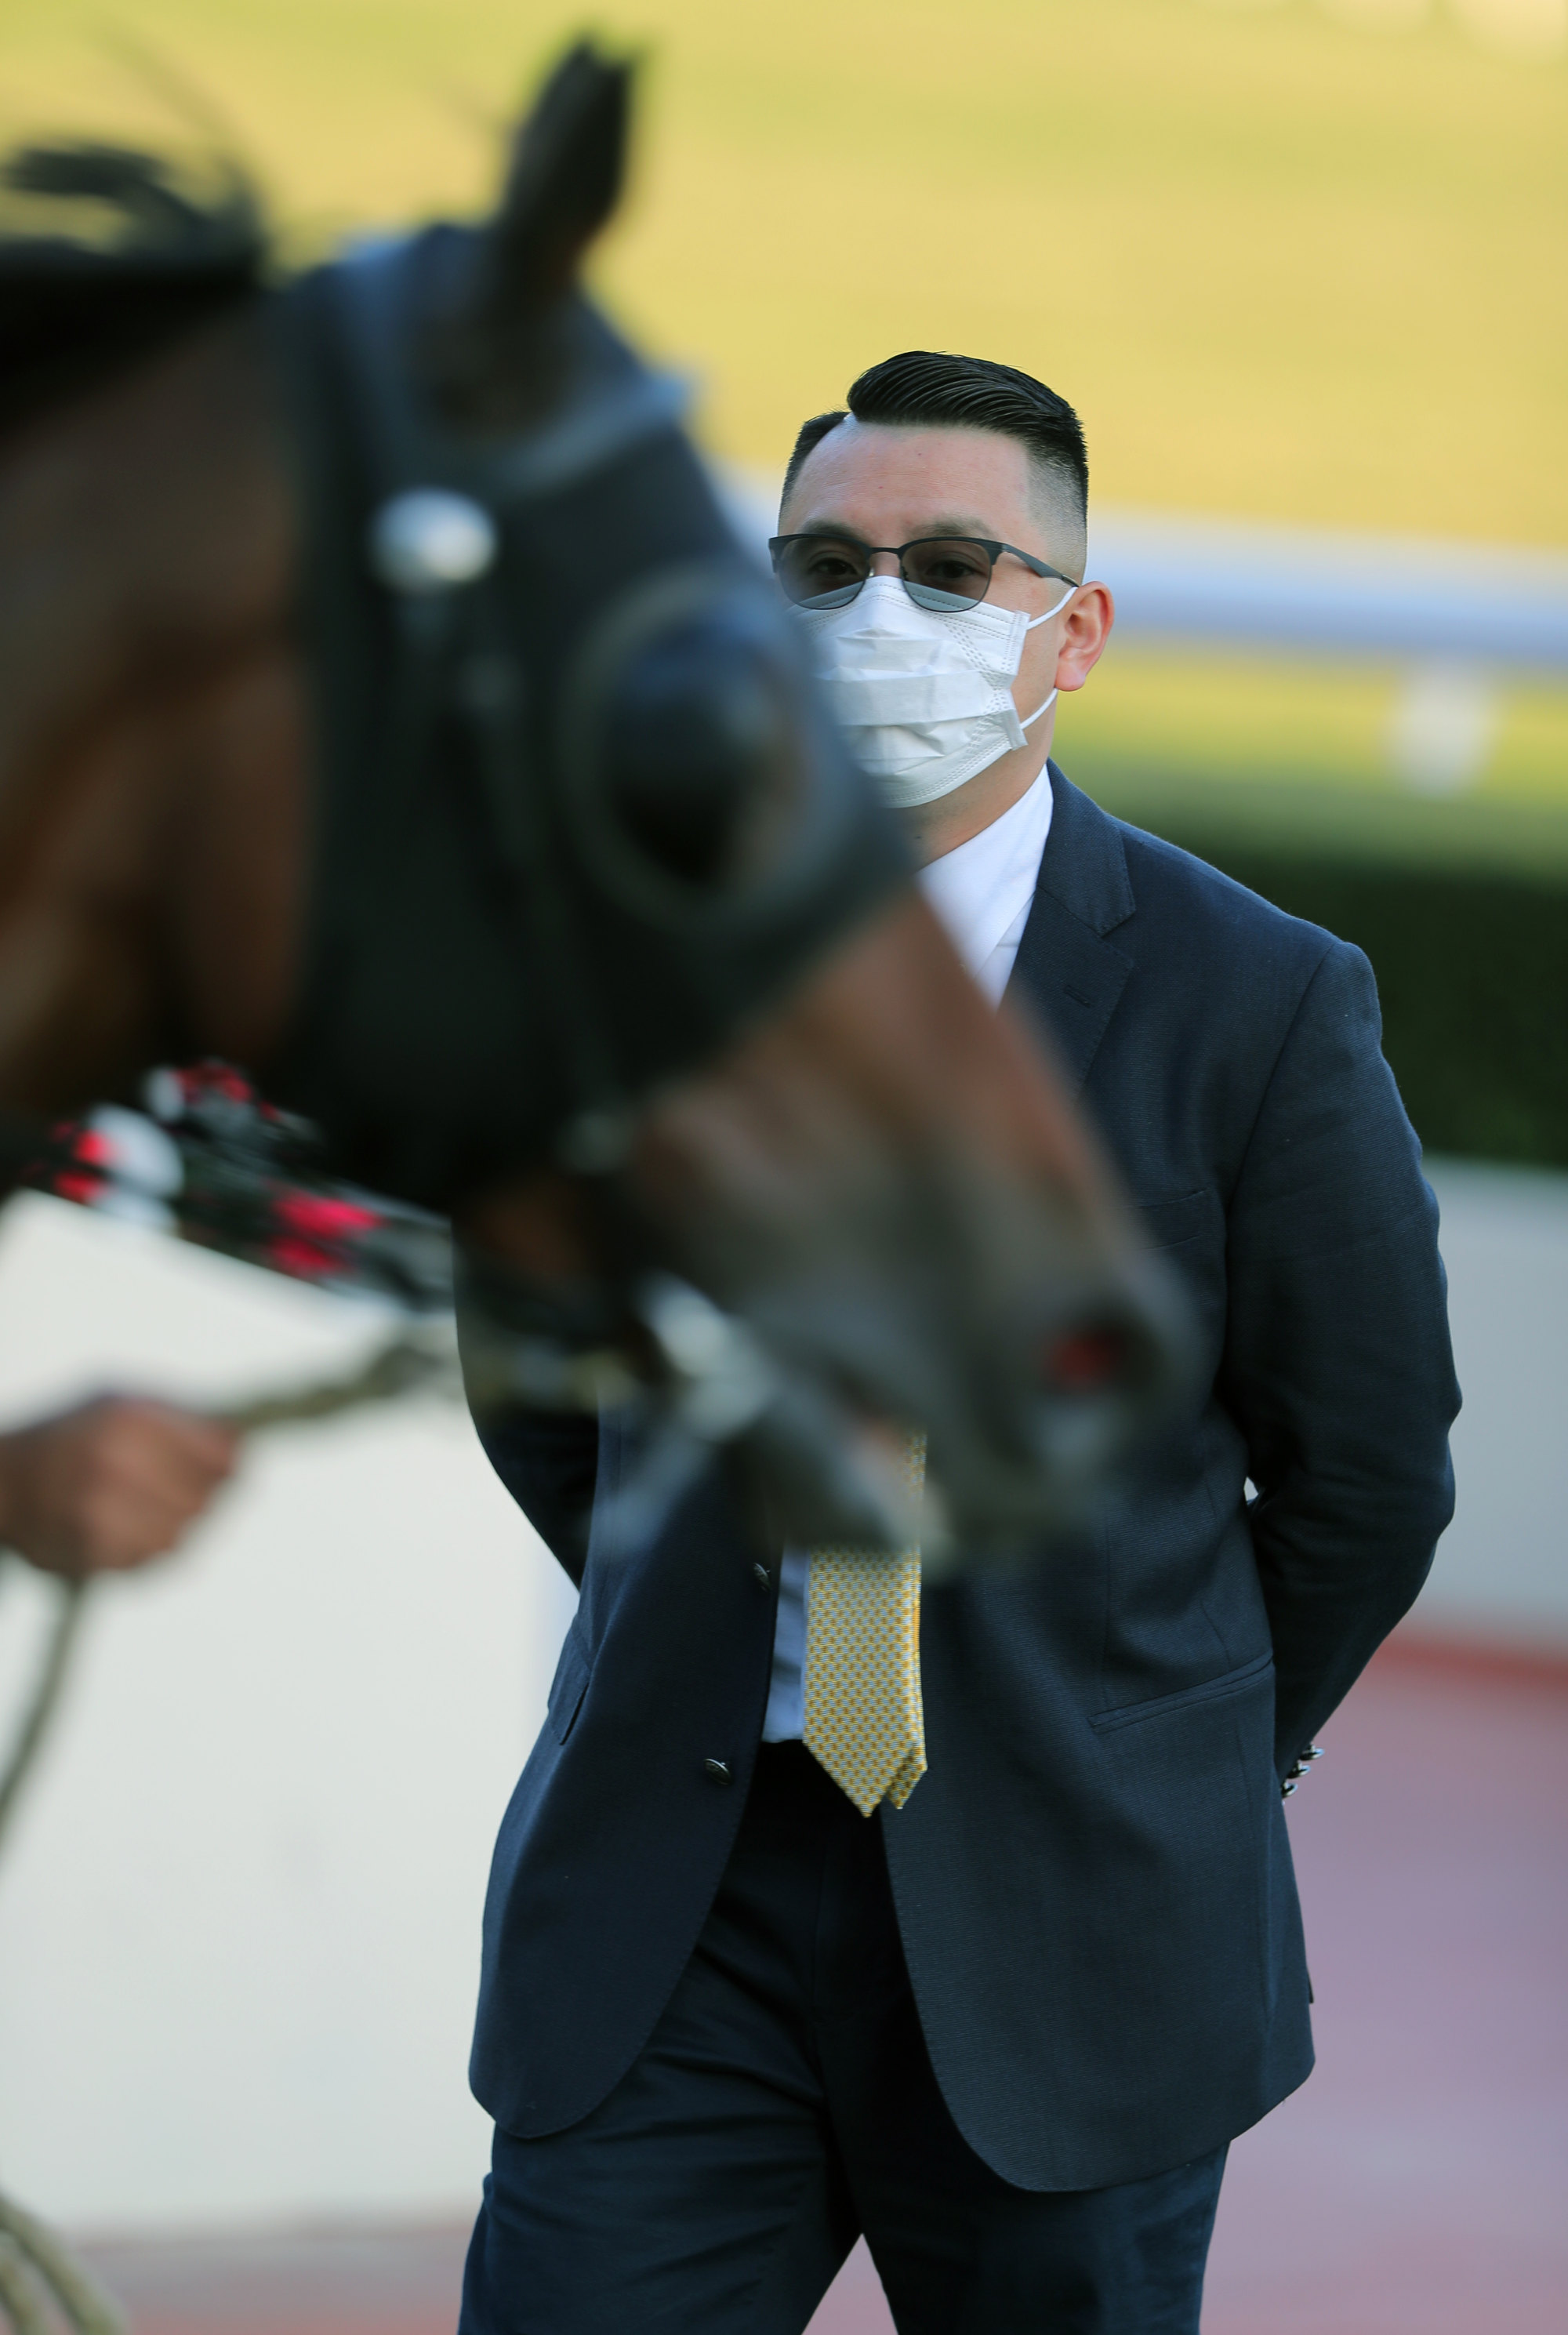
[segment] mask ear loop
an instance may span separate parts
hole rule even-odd
[[[1025,629],[1026,634],[1057,615],[1080,586],[1071,584],[1057,603],[1040,615],[1026,623]],[[1059,695],[1059,690],[1053,686],[1046,700],[1028,717],[1021,720],[1020,728],[1026,731],[1049,710]]]

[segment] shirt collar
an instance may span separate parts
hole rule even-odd
[[[977,975],[1032,898],[1051,819],[1053,797],[1049,770],[1043,767],[1038,778],[1021,799],[975,836],[919,869],[919,883],[972,974]]]

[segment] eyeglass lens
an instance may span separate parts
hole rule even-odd
[[[775,563],[778,579],[787,596],[798,606],[828,610],[847,605],[856,597],[871,573],[872,552],[861,545],[826,537],[798,536],[785,539],[778,547]],[[986,545],[972,539],[936,538],[905,546],[900,555],[901,576],[906,591],[919,606],[949,610],[985,599],[992,579],[992,561]]]

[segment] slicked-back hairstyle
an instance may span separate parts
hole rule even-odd
[[[801,468],[812,451],[849,414],[860,422],[914,427],[965,427],[990,431],[1015,439],[1058,488],[1063,487],[1081,525],[1087,518],[1088,465],[1084,435],[1077,413],[1066,400],[1028,373],[992,361],[929,351],[909,351],[888,358],[860,373],[848,391],[847,409],[818,414],[801,426],[786,472],[782,499],[787,502]]]

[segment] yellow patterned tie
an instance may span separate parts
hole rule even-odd
[[[804,1681],[803,1742],[862,1813],[869,1817],[885,1796],[900,1809],[926,1769],[919,1656],[920,1551],[918,1545],[895,1555],[829,1546],[810,1552]],[[905,1461],[912,1491],[918,1499],[924,1481],[925,1436],[910,1436]]]

